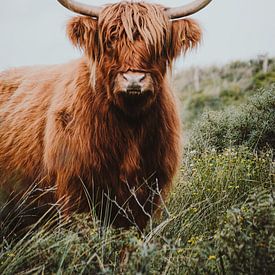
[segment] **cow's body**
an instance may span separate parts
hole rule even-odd
[[[129,118],[119,111],[112,103],[107,101],[102,91],[98,93],[89,87],[89,69],[84,58],[68,64],[55,66],[28,67],[20,69],[15,69],[2,73],[0,77],[0,91],[0,160],[2,171],[11,172],[18,172],[24,178],[23,185],[50,176],[52,184],[57,184],[57,199],[64,197],[70,197],[72,210],[89,211],[83,191],[83,183],[87,187],[92,197],[97,196],[99,201],[93,203],[100,203],[102,192],[116,201],[121,207],[129,199],[134,215],[139,220],[131,222],[137,223],[141,228],[145,226],[148,217],[138,205],[130,191],[131,187],[137,188],[136,195],[142,205],[149,197],[151,192],[147,185],[153,186],[158,179],[158,186],[160,190],[164,187],[169,188],[179,160],[179,121],[176,111],[173,97],[168,87],[163,87],[163,96],[157,100],[156,107],[151,109],[147,114],[136,119]],[[115,220],[116,225],[126,226],[131,224],[129,220],[120,217]],[[152,214],[150,198],[145,208],[147,212]],[[12,186],[4,186],[5,189],[12,189]],[[82,203],[78,202],[80,194]],[[23,190],[28,187],[22,186]]]
[[[76,17],[69,22],[67,29],[68,35],[73,44],[83,49],[85,54],[83,58],[64,65],[28,67],[10,70],[0,74],[0,169],[2,173],[2,189],[9,192],[15,189],[19,192],[25,189],[33,182],[41,182],[42,186],[56,186],[54,201],[61,199],[66,203],[67,214],[73,211],[89,211],[89,200],[95,205],[97,213],[100,217],[110,211],[110,221],[117,226],[127,227],[136,224],[141,230],[159,203],[158,193],[164,194],[170,187],[180,160],[180,124],[173,95],[168,86],[166,72],[173,59],[198,43],[200,39],[200,29],[193,20],[181,20],[170,23],[160,6],[125,2],[120,4],[112,5],[103,10],[98,22],[88,17]],[[13,174],[19,175],[21,184],[16,186],[10,184],[8,180]]]

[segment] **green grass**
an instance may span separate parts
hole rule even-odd
[[[205,152],[198,157],[194,152],[189,152],[181,171],[177,183],[165,208],[162,218],[154,221],[152,228],[148,228],[141,236],[136,229],[125,231],[116,230],[111,228],[101,228],[97,222],[89,215],[81,215],[73,217],[69,223],[60,222],[53,226],[48,223],[37,230],[31,231],[18,241],[4,240],[0,246],[0,274],[14,274],[22,272],[39,274],[43,272],[58,274],[118,274],[122,272],[126,274],[132,274],[138,272],[142,274],[158,274],[163,271],[171,274],[222,273],[222,268],[228,271],[234,270],[236,254],[244,242],[247,251],[241,252],[244,259],[239,265],[247,271],[256,272],[260,267],[255,265],[254,260],[265,263],[266,270],[270,270],[271,264],[269,249],[273,249],[274,241],[274,195],[272,191],[272,153],[258,154],[250,152],[246,147],[238,150],[228,149],[221,153],[215,151]],[[244,227],[236,225],[241,219],[245,220]],[[259,209],[253,204],[260,204],[263,208]],[[238,247],[235,241],[235,234],[238,238]],[[219,258],[223,258],[223,268]],[[256,221],[258,228],[252,226]],[[233,218],[239,214],[242,218]],[[254,242],[263,245],[256,246]],[[253,238],[257,232],[257,238]]]

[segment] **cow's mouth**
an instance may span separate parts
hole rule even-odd
[[[121,90],[115,94],[116,101],[115,101],[117,105],[129,115],[132,116],[136,116],[142,113],[148,109],[151,105],[155,97],[154,95],[154,91],[150,89],[124,89],[126,90]]]
[[[145,97],[149,96],[153,94],[153,91],[149,90],[137,89],[128,89],[126,90],[120,91],[119,94],[120,94],[127,97]]]
[[[143,91],[139,89],[130,89],[132,90],[128,90],[127,89],[126,94],[131,95],[137,96],[142,95]]]

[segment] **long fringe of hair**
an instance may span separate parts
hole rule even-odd
[[[111,42],[115,40],[123,41],[121,43],[134,43],[137,34],[140,35],[148,48],[154,46],[155,53],[160,55],[163,49],[163,45],[169,40],[168,31],[170,22],[163,12],[161,6],[149,4],[142,2],[120,2],[120,3],[109,5],[101,12],[99,19],[99,24],[101,27],[101,31],[99,35],[104,38],[105,43]],[[101,45],[103,48],[107,45]]]

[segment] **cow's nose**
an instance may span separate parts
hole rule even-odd
[[[145,73],[137,72],[126,72],[128,73],[123,73],[123,78],[128,82],[127,85],[128,86],[140,86],[142,81],[145,79],[146,75]]]

